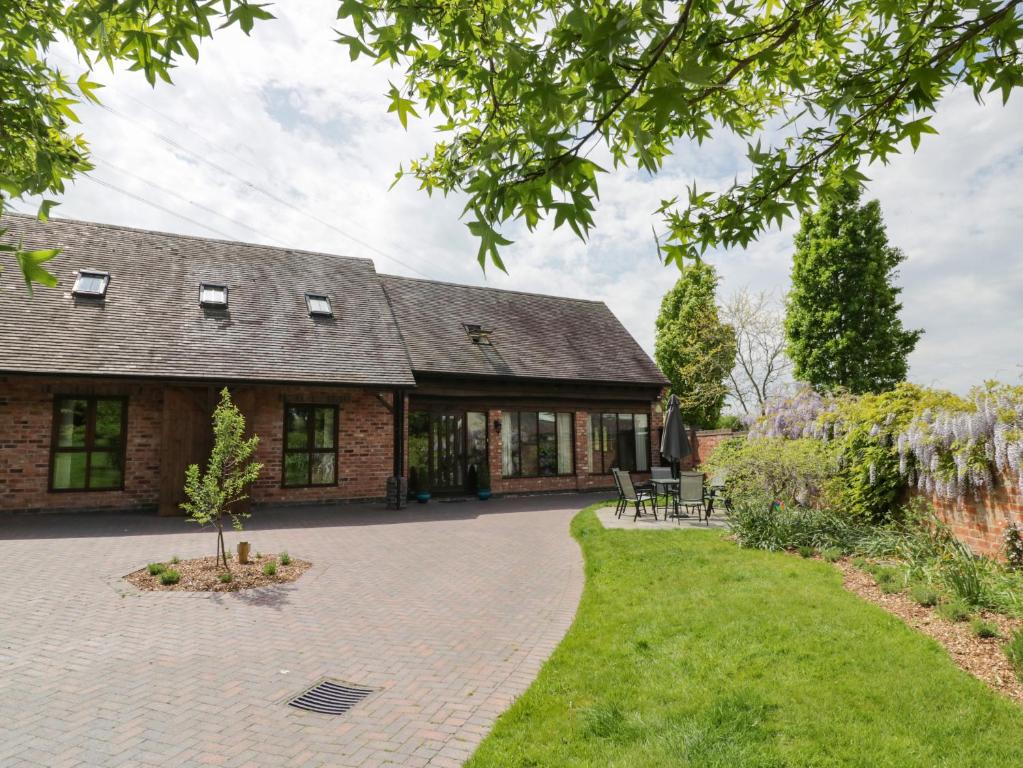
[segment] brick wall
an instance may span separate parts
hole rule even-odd
[[[731,438],[744,435],[746,433],[726,429],[722,430],[697,430],[689,434],[694,449],[693,454],[686,462],[690,467],[697,466],[708,458],[720,443]]]
[[[387,478],[393,473],[393,428],[390,393],[385,396],[386,404],[371,390],[299,387],[261,388],[256,391],[255,413],[248,423],[261,440],[256,458],[265,465],[261,477],[252,490],[253,503],[260,504],[384,498]],[[338,406],[337,444],[338,448],[338,486],[306,488],[282,488],[283,426],[283,410],[286,402]]]
[[[981,493],[977,499],[969,494],[961,500],[931,498],[938,517],[948,524],[953,533],[976,553],[994,556],[1003,555],[1003,533],[1011,521],[1023,526],[1023,494],[1020,490],[1018,478],[1004,476],[999,478],[999,485],[990,493]]]
[[[159,500],[164,387],[163,383],[89,379],[62,379],[35,377],[0,377],[0,511],[155,509]],[[256,456],[265,469],[250,493],[255,504],[385,498],[386,479],[393,472],[393,430],[390,409],[373,392],[355,388],[245,387],[253,396],[252,412],[246,414],[248,425],[262,439]],[[58,395],[114,395],[127,397],[127,423],[124,489],[115,491],[63,492],[55,493],[48,490],[54,397]],[[338,405],[338,485],[318,488],[282,488],[283,409],[285,401]],[[241,389],[232,388],[241,404]]]
[[[162,416],[162,388],[159,384],[24,377],[0,377],[0,512],[30,510],[156,508],[159,486],[160,440]],[[102,395],[127,397],[127,436],[124,490],[49,493],[50,446],[53,423],[54,398],[59,395]]]

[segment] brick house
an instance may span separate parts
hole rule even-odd
[[[495,493],[569,490],[611,486],[611,465],[645,473],[655,458],[663,375],[603,303],[379,275],[370,260],[184,236],[63,219],[44,222],[10,214],[2,220],[3,240],[33,247],[60,247],[62,252],[48,264],[60,284],[28,296],[19,276],[9,271],[0,281],[0,511],[139,508],[176,515],[186,466],[205,461],[210,445],[209,419],[220,389],[226,386],[261,442],[258,458],[266,467],[250,494],[254,505],[383,499],[391,478],[406,477],[412,488],[459,495],[488,484]]]

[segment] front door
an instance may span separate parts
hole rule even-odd
[[[484,470],[487,454],[486,416],[483,412],[439,411],[411,411],[409,419],[409,443],[410,491],[428,490],[432,493],[453,493],[474,492],[479,485],[480,475]]]

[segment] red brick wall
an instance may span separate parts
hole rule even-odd
[[[745,433],[726,429],[722,430],[698,430],[689,434],[694,448],[693,455],[686,463],[690,466],[697,466],[708,458],[717,446],[722,442],[731,438],[744,435]]]
[[[0,512],[45,509],[114,509],[155,507],[158,498],[161,423],[162,419],[162,389],[160,384],[25,377],[0,377]],[[48,489],[54,398],[58,395],[114,395],[128,397],[126,460],[123,491],[67,492],[51,493]]]
[[[323,502],[332,500],[381,499],[385,496],[386,480],[393,472],[393,428],[390,393],[385,395],[386,405],[372,391],[333,388],[288,387],[284,388],[261,388],[256,391],[256,411],[248,424],[261,438],[256,458],[265,465],[262,474],[252,491],[252,499],[255,504],[287,502]],[[285,402],[338,406],[338,486],[307,488],[282,488],[283,412]]]
[[[932,499],[938,517],[948,524],[953,533],[976,553],[1000,557],[1003,553],[1003,534],[1009,523],[1014,522],[1023,526],[1023,494],[1020,490],[1018,477],[1004,476],[999,478],[999,485],[990,493],[982,493],[976,500],[970,493],[961,500]]]
[[[21,377],[0,377],[0,512],[36,510],[155,509],[159,497],[164,385],[159,382]],[[390,411],[373,391],[339,388],[279,387],[253,387],[255,412],[246,414],[249,428],[261,438],[257,457],[265,466],[250,495],[254,503],[314,502],[384,497],[387,477],[393,472],[393,430]],[[126,395],[128,412],[124,491],[52,492],[48,488],[54,396],[59,395]],[[338,404],[338,484],[328,488],[281,488],[284,402]]]

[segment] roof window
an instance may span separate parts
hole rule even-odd
[[[91,270],[80,270],[74,284],[72,291],[73,295],[77,296],[98,297],[104,297],[108,285],[110,280],[109,273]]]
[[[463,324],[464,329],[474,344],[490,346],[491,342],[490,336],[491,331],[486,329],[482,326],[477,324]]]
[[[199,301],[200,306],[211,308],[226,308],[228,304],[228,289],[226,285],[213,284],[209,283],[200,283]]]
[[[307,306],[310,316],[328,317],[333,317],[332,306],[330,298],[325,295],[310,294],[306,293],[306,300]]]

